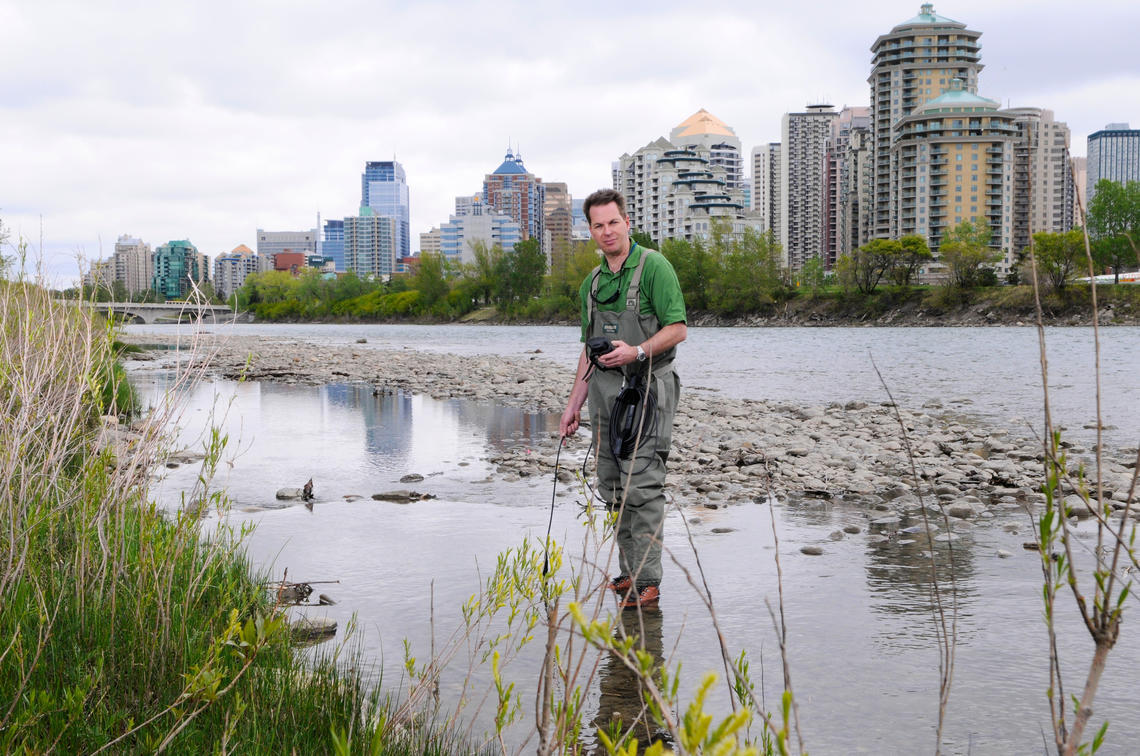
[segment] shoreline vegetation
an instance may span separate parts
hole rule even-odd
[[[472,750],[458,738],[423,722],[390,727],[390,702],[357,652],[351,631],[337,648],[303,656],[295,651],[280,592],[245,559],[242,534],[223,524],[205,533],[201,515],[228,507],[224,493],[211,488],[210,479],[225,438],[207,437],[201,476],[177,513],[160,511],[147,495],[153,468],[169,455],[167,430],[177,419],[177,406],[166,404],[145,417],[134,416],[134,401],[120,364],[124,354],[111,327],[90,312],[51,300],[49,291],[31,282],[0,280],[0,608],[0,753],[230,753],[365,753],[447,754]],[[202,373],[182,371],[170,399],[200,378]]]
[[[690,310],[689,325],[724,327],[937,327],[1032,326],[1037,321],[1032,286],[1020,285],[958,290],[939,287],[901,289],[890,287],[868,294],[849,292],[804,293],[777,303],[771,303],[746,314],[728,314],[705,310]],[[238,316],[253,322],[310,323],[413,323],[417,324],[472,323],[483,325],[578,325],[577,308],[555,307],[552,303],[537,299],[533,310],[505,311],[495,306],[480,307],[460,316],[404,312],[384,312],[384,308],[347,314],[304,314],[305,308],[292,305],[252,304]],[[1090,326],[1092,322],[1090,286],[1075,283],[1060,292],[1052,292],[1042,298],[1042,318],[1046,326]],[[1140,326],[1140,286],[1131,284],[1097,285],[1099,326]]]

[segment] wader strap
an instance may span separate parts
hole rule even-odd
[[[626,310],[633,310],[636,314],[640,314],[639,297],[640,280],[645,263],[648,256],[653,250],[643,248],[642,254],[638,264],[634,272],[627,290],[626,305]]]
[[[592,280],[590,294],[588,301],[588,316],[587,321],[592,328],[593,317],[595,306],[595,301],[598,285],[598,281],[603,263],[597,266],[591,273]]]

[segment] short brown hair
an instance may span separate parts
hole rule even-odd
[[[590,210],[595,206],[601,206],[612,203],[615,203],[622,217],[627,218],[625,199],[621,193],[613,189],[599,189],[588,196],[583,203],[583,213],[586,218],[588,223],[592,222],[590,216]]]

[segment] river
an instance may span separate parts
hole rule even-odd
[[[459,605],[479,588],[500,553],[527,535],[541,543],[550,509],[551,479],[527,478],[509,483],[489,477],[494,452],[556,431],[556,418],[493,405],[384,393],[351,384],[314,387],[207,381],[191,392],[183,418],[182,443],[192,446],[210,417],[231,435],[221,481],[234,503],[230,521],[258,525],[248,545],[254,562],[296,579],[341,581],[323,588],[339,603],[320,610],[343,624],[356,614],[366,655],[384,668],[386,685],[399,678],[404,637],[421,661],[428,655],[433,627],[439,642],[459,621]],[[932,751],[938,699],[938,651],[929,603],[929,566],[919,538],[904,536],[882,542],[867,510],[810,500],[773,507],[783,574],[790,668],[808,750],[815,753],[903,753]],[[686,389],[804,404],[885,399],[872,357],[901,405],[941,404],[1023,434],[1039,425],[1041,398],[1036,331],[1026,328],[944,329],[902,328],[739,329],[693,328],[678,363]],[[1049,726],[1047,645],[1041,614],[1039,559],[1020,545],[1033,539],[1029,515],[1012,507],[954,529],[959,638],[944,750],[949,753],[1038,753]],[[767,504],[746,504],[715,510],[672,511],[664,539],[680,566],[696,569],[685,531],[690,528],[730,650],[747,649],[758,685],[763,670],[767,704],[775,707],[782,670],[765,600],[777,601],[773,524]],[[364,348],[401,348],[515,355],[541,348],[542,356],[572,366],[578,349],[573,328],[446,326],[303,326],[240,326],[241,332],[348,343],[367,338]],[[667,659],[684,664],[683,692],[691,693],[704,670],[723,672],[711,623],[679,566],[666,565],[661,608],[645,631]],[[1048,329],[1051,395],[1056,418],[1084,443],[1092,440],[1092,350],[1089,329]],[[1136,445],[1140,328],[1102,330],[1104,413],[1109,444]],[[1104,753],[1130,753],[1140,736],[1132,679],[1140,659],[1140,639],[1127,621],[1096,700],[1094,721],[1111,720]],[[1078,692],[1092,651],[1070,598],[1062,595],[1061,623],[1067,692]],[[562,485],[554,511],[554,537],[574,550],[583,541],[575,490]],[[410,486],[398,482],[408,472],[426,476],[413,486],[439,498],[405,505],[372,501],[369,494]],[[614,670],[603,666],[600,684],[592,685],[589,706],[605,709],[629,693]],[[272,492],[315,478],[317,505],[277,507]],[[170,470],[156,491],[171,506],[197,472],[188,466]],[[133,373],[146,401],[156,402],[169,386],[169,374],[143,371]],[[510,672],[524,689],[537,675],[538,649],[534,646],[513,662]],[[457,670],[443,679],[444,702],[457,694],[461,676]],[[724,684],[713,690],[712,709],[729,711]],[[802,555],[800,545],[823,545],[823,556]],[[168,332],[173,327],[135,326],[134,333]]]

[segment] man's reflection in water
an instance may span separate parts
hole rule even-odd
[[[600,691],[598,712],[593,724],[596,729],[604,730],[610,735],[629,732],[637,739],[640,752],[657,740],[662,740],[667,747],[672,745],[667,731],[657,725],[645,704],[644,688],[638,675],[614,654],[609,654],[603,660],[599,675]],[[662,613],[659,607],[644,607],[639,611],[627,610],[620,613],[620,625],[615,628],[615,638],[630,636],[639,639],[634,648],[642,648],[650,654],[656,667],[663,662]]]

